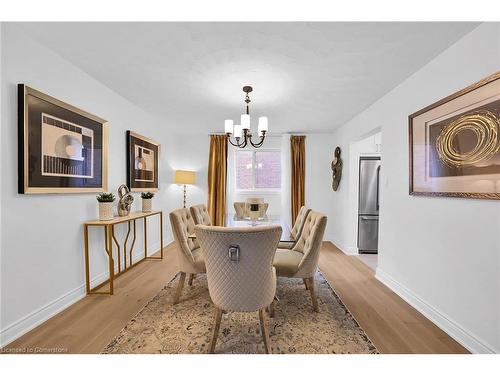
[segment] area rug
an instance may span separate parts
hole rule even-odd
[[[275,318],[267,317],[272,353],[353,353],[364,354],[377,353],[377,350],[320,272],[315,275],[318,294],[319,313],[313,312],[310,296],[301,279],[278,278],[277,291],[279,301],[275,303]],[[191,286],[185,285],[179,304],[173,305],[172,301],[178,279],[178,274],[137,314],[107,346],[102,353],[207,353],[210,342],[214,319],[214,307],[210,299],[205,275],[198,275]],[[264,347],[261,335],[258,313],[229,313],[223,315],[215,353],[264,353]]]

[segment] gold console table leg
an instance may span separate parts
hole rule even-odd
[[[147,230],[146,217],[144,218],[144,222],[145,242],[145,259],[152,259],[159,260],[163,259],[163,240],[164,242],[163,235],[163,213],[159,211],[158,215],[160,216],[159,224],[160,222],[160,256],[154,256],[156,257],[151,256],[147,256],[147,240],[146,236]]]
[[[125,222],[125,220],[115,220],[109,223],[93,220],[84,223],[84,239],[85,273],[85,284],[87,294],[101,294],[114,295],[114,279],[132,267],[147,259],[154,259],[158,260],[163,259],[163,247],[164,243],[163,228],[163,214],[160,210],[147,215],[135,218],[133,217],[127,220],[127,233],[123,245],[123,260],[124,264],[122,269],[121,251],[122,249],[120,243],[115,236],[114,225]],[[100,226],[104,228],[104,242],[106,252],[108,257],[109,279],[92,288],[90,274],[89,233],[89,226]],[[160,256],[148,256],[148,244],[147,221],[147,216],[159,215],[160,233]],[[132,254],[136,240],[136,220],[143,217],[144,237],[144,258],[139,260],[134,265]],[[118,258],[118,271],[115,275],[113,252],[113,241],[116,245]],[[128,250],[127,247],[132,225],[133,225],[133,237],[131,245]],[[109,291],[96,291],[107,283],[109,283]],[[129,267],[127,267],[127,249],[129,257]]]
[[[109,286],[110,290],[109,294],[113,296],[114,288],[114,262],[112,254],[112,248],[113,226],[111,225],[105,227],[106,236],[107,240],[107,245],[106,245],[108,253],[109,273]]]
[[[89,294],[90,292],[90,282],[89,261],[89,251],[88,230],[88,225],[84,224],[84,237],[85,257],[85,273],[86,293]]]

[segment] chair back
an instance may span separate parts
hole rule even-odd
[[[259,206],[259,217],[264,217],[266,215],[269,204],[267,203],[260,203]]]
[[[234,202],[233,207],[234,205],[235,212],[237,217],[242,218],[247,217],[249,216],[248,207],[246,203],[247,202]]]
[[[232,227],[213,227],[196,225],[195,232],[204,256],[207,274],[209,293],[214,304],[219,308],[227,311],[244,312],[259,310],[270,305],[274,298],[276,287],[276,276],[273,261],[282,230],[280,226]]]
[[[301,277],[311,277],[315,274],[327,222],[327,217],[319,212],[311,211],[307,216],[300,236],[292,250],[298,251],[304,254],[300,262],[298,267]]]
[[[190,209],[191,216],[192,216],[195,224],[207,225],[208,226],[212,225],[209,213],[205,204],[198,204],[200,205],[191,206]]]
[[[294,224],[291,230],[291,234],[294,239],[298,239],[300,236],[306,219],[311,210],[312,209],[309,209],[304,206],[303,205],[300,209]]]
[[[194,222],[189,209],[185,208],[182,208],[172,211],[169,215],[173,234],[177,249],[179,264],[181,271],[186,272],[193,268],[195,262],[192,251],[200,247],[196,239],[190,239],[188,236],[194,232],[195,223]]]

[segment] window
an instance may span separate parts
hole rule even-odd
[[[244,151],[237,150],[235,153],[235,187],[239,190],[250,190],[259,189],[263,190],[276,189],[281,189],[281,155],[280,151],[274,150]]]

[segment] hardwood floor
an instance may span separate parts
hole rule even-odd
[[[374,278],[374,271],[356,257],[347,256],[330,243],[325,241],[320,257],[319,266],[325,276],[361,326],[381,353],[467,353],[466,350],[386,287]],[[45,348],[66,348],[68,353],[99,353],[119,332],[157,293],[177,272],[177,258],[172,244],[165,249],[163,261],[145,261],[115,280],[115,295],[111,296],[97,295],[87,296],[70,307],[10,344],[6,348],[40,347]]]
[[[325,242],[320,255],[319,267],[338,295],[381,353],[468,353],[468,351],[388,288],[375,278],[375,272],[367,265],[356,257],[346,255],[329,242]]]

